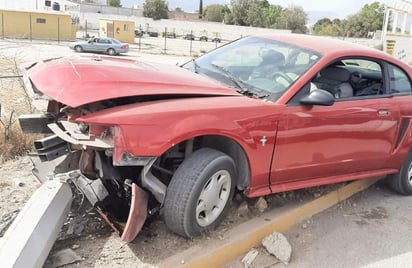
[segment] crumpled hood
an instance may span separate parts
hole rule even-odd
[[[59,59],[37,64],[27,70],[27,74],[37,91],[71,107],[78,107],[82,105],[99,101],[124,97],[149,95],[198,96],[221,96],[239,95],[236,91],[216,81],[194,73],[181,67],[169,65],[152,63],[147,63],[131,60],[105,57],[97,58]]]

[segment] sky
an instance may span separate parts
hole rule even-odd
[[[321,0],[268,0],[271,4],[275,4],[287,7],[292,4],[302,6],[304,10],[308,13],[311,21],[325,17],[334,18],[344,18],[357,12],[366,4],[369,4],[378,1],[382,3],[387,2],[384,0]],[[173,9],[179,7],[188,12],[192,12],[198,10],[199,0],[167,0],[169,5],[169,9]],[[121,0],[122,5],[126,7],[130,7],[134,5],[141,5],[146,1],[142,0]],[[210,4],[229,4],[231,0],[203,0],[203,5],[204,7]]]

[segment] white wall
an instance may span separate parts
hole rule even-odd
[[[80,13],[80,24],[83,28],[87,19],[87,27],[89,30],[94,29],[98,30],[99,24],[99,18],[106,19],[114,19],[134,21],[137,29],[140,25],[144,31],[154,31],[161,32],[165,31],[166,26],[168,32],[175,32],[178,36],[187,34],[193,31],[194,36],[198,36],[207,31],[207,35],[210,37],[214,36],[215,32],[219,33],[222,39],[229,40],[233,40],[243,36],[255,34],[278,33],[282,32],[289,33],[289,30],[284,30],[261,28],[250,27],[231,25],[226,25],[221,23],[209,22],[193,22],[187,21],[165,20],[151,20],[153,19],[137,16],[127,16],[107,14],[91,13]]]
[[[0,0],[0,9],[22,10],[32,11],[34,10],[43,11],[48,10],[52,10],[52,7],[49,7],[45,6],[45,0]],[[76,4],[68,1],[62,0],[51,0],[51,4],[52,6],[54,2],[56,2],[60,4],[60,10],[62,11],[66,10],[66,6],[76,6]]]

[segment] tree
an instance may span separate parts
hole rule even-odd
[[[313,32],[316,34],[320,34],[318,33],[325,27],[332,24],[332,21],[328,18],[324,18],[319,20],[314,24],[313,28]]]
[[[319,20],[314,24],[313,28],[313,32],[316,34],[320,35],[335,36],[339,36],[344,35],[345,32],[343,27],[342,26],[342,21],[339,19],[334,19],[333,21],[328,18],[324,18]]]
[[[107,5],[110,6],[117,7],[121,7],[121,5],[120,0],[107,0]]]
[[[234,20],[233,15],[230,10],[229,11],[225,13],[224,18],[224,23],[227,24],[232,25],[234,24]]]
[[[226,13],[231,11],[229,9],[226,5],[214,4],[213,4],[205,7],[203,14],[203,18],[209,21],[222,22],[224,19]]]
[[[284,29],[288,29],[292,31],[294,33],[306,33],[308,30],[306,26],[307,21],[308,19],[307,15],[301,6],[291,5],[283,11],[280,16],[277,23],[276,24],[277,28]]]
[[[248,26],[247,17],[247,13],[249,9],[251,2],[251,0],[231,0],[231,12],[233,20],[232,19],[233,24],[238,25],[244,26]]]
[[[265,19],[264,15],[265,11],[269,6],[269,4],[267,0],[252,0],[249,5],[249,9],[247,11],[247,17],[246,19],[247,25],[255,27],[264,27],[265,25]]]
[[[274,28],[276,25],[278,19],[283,11],[284,10],[282,6],[278,5],[271,5],[265,9],[264,13],[265,23],[265,27],[270,28]]]
[[[351,34],[357,37],[366,37],[369,32],[374,32],[374,31],[382,29],[382,27],[384,16],[384,6],[378,2],[373,3],[364,5],[360,11],[354,15],[348,17],[345,27],[351,32]]]
[[[167,3],[163,0],[146,0],[144,4],[143,5],[143,16],[151,18],[155,20],[166,19],[168,18],[168,7]]]

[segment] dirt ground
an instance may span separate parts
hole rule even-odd
[[[72,264],[67,264],[63,267],[152,267],[166,258],[195,245],[199,245],[212,239],[219,240],[225,239],[225,234],[227,230],[253,217],[258,217],[261,213],[254,205],[258,199],[245,199],[240,195],[236,196],[228,216],[216,231],[195,239],[187,239],[174,234],[169,231],[160,217],[146,224],[142,231],[134,241],[127,245],[121,242],[117,234],[113,232],[86,200],[74,190],[75,192],[71,211],[47,260],[44,267],[49,268],[59,266],[60,260],[54,257],[60,250],[71,249],[75,252],[78,261]],[[2,163],[0,170],[0,226],[1,236],[39,184],[31,173],[32,164],[28,156]],[[270,210],[279,208],[292,202],[301,202],[318,197],[336,187],[336,186],[321,187],[273,195],[266,198]],[[240,212],[239,207],[247,202],[248,206],[247,212]]]

